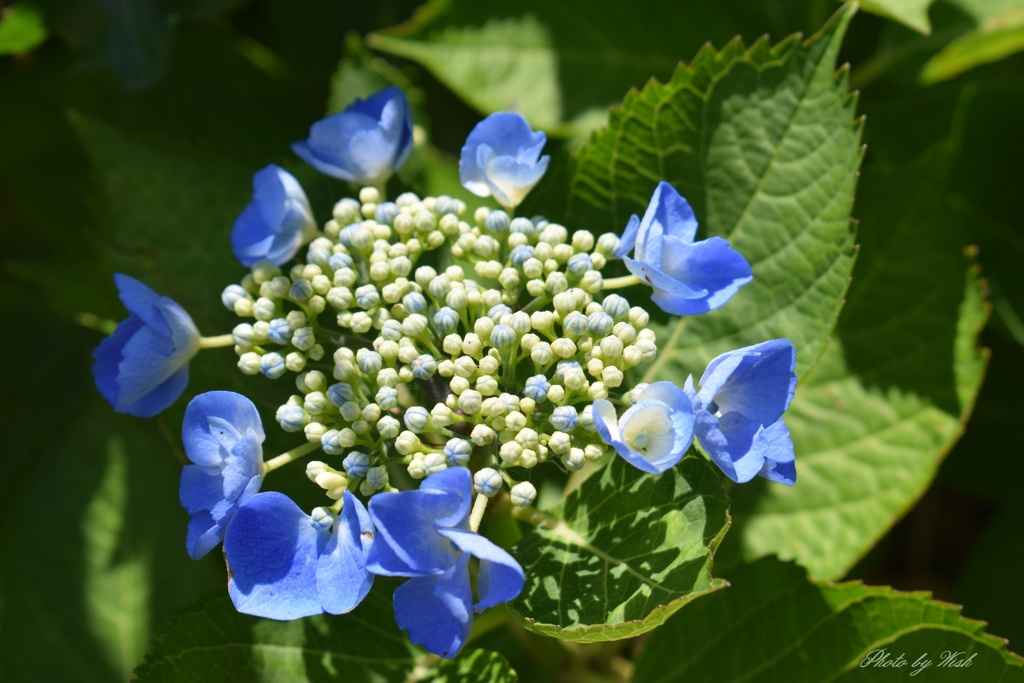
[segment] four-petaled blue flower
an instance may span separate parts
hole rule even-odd
[[[725,353],[712,360],[700,380],[700,390],[695,392],[692,376],[688,378],[684,389],[693,402],[696,416],[696,437],[699,445],[731,480],[741,483],[750,481],[755,475],[792,486],[796,479],[793,445],[782,417],[793,397],[797,380],[794,372],[796,356],[792,343],[786,339],[776,339]]]
[[[405,162],[412,150],[413,134],[411,117],[407,99],[399,88],[390,87],[376,93],[365,100],[357,100],[343,111],[323,119],[312,126],[307,140],[294,143],[291,148],[301,158],[322,173],[359,185],[382,185]]]
[[[183,392],[188,382],[188,363],[198,350],[200,335],[188,313],[172,299],[160,295],[133,278],[117,273],[114,277],[121,300],[131,314],[94,350],[92,371],[97,388],[116,411],[140,417],[154,416],[172,404]]]
[[[455,467],[432,474],[421,482],[419,490],[379,494],[370,499],[369,514],[377,530],[377,537],[369,552],[366,565],[374,574],[413,577],[396,589],[393,598],[396,619],[400,627],[408,632],[411,641],[442,657],[453,657],[467,640],[472,623],[472,613],[516,598],[524,584],[523,570],[511,555],[468,527],[472,494],[472,477],[468,469]],[[470,554],[481,560],[478,584],[479,601],[473,603],[468,566]]]
[[[631,273],[653,287],[652,300],[665,312],[680,315],[696,315],[721,307],[744,285],[752,280],[751,268],[743,256],[731,248],[727,240],[716,236],[695,243],[697,223],[694,213],[686,200],[668,183],[660,182],[641,221],[634,214],[625,229],[617,255],[622,257]],[[626,256],[634,250],[633,258]]]
[[[519,205],[544,174],[550,161],[549,155],[539,156],[546,141],[544,132],[534,132],[520,114],[513,112],[498,112],[489,116],[476,125],[468,137],[461,151],[459,166],[461,183],[470,191],[480,197],[492,196],[503,206],[510,209]]]
[[[235,222],[231,237],[234,254],[244,266],[250,266],[262,259],[266,259],[279,266],[285,264],[293,258],[301,246],[312,238],[316,229],[308,199],[299,183],[290,173],[275,165],[268,165],[253,176],[253,199]]]
[[[188,527],[186,546],[191,557],[196,560],[205,555],[223,540],[225,529],[239,506],[259,491],[262,481],[262,443],[265,437],[259,414],[251,401],[237,393],[226,391],[213,391],[196,396],[188,405],[182,427],[182,438],[187,456],[193,464],[183,467],[179,490],[180,503],[191,515]]]
[[[343,495],[343,509],[337,517],[319,509],[311,516],[305,513],[287,496],[278,492],[266,492],[255,495],[239,508],[228,528],[224,541],[224,553],[229,572],[229,594],[237,610],[246,614],[280,620],[288,620],[322,613],[341,614],[353,610],[369,592],[374,577],[366,571],[366,555],[373,542],[373,528],[364,505],[347,490]]]
[[[683,457],[693,440],[695,419],[692,401],[683,390],[667,380],[651,384],[639,394],[637,402],[626,410],[621,418],[617,418],[615,408],[609,400],[599,399],[593,402],[593,421],[598,433],[605,442],[613,446],[618,454],[635,467],[649,473],[661,473],[673,466]]]

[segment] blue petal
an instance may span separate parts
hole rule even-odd
[[[468,469],[461,467],[453,467],[435,473],[424,479],[420,486],[421,491],[436,491],[458,499],[458,504],[449,515],[437,517],[437,526],[458,526],[467,527],[468,517],[472,503],[472,475]]]
[[[369,514],[378,532],[367,559],[367,565],[373,573],[388,575],[413,575],[437,573],[450,567],[457,560],[457,554],[450,542],[436,533],[437,519],[449,517],[459,508],[461,501],[457,495],[421,488],[421,490],[378,494],[370,500]]]
[[[395,590],[393,600],[396,620],[400,628],[406,630],[412,643],[421,645],[431,653],[448,658],[454,657],[468,638],[472,624],[472,615],[470,608],[472,601],[471,590],[467,566],[469,555],[464,553],[460,560],[442,574],[412,578]]]
[[[256,435],[249,429],[234,445],[225,461],[223,472],[223,495],[226,500],[232,500],[238,497],[254,476],[260,476],[262,457],[261,447]]]
[[[262,216],[257,203],[253,201],[246,208],[234,223],[231,237],[233,252],[236,258],[245,266],[250,266],[265,256],[274,239],[274,235]]]
[[[198,559],[204,556],[223,540],[226,528],[231,521],[238,507],[258,492],[262,482],[260,477],[254,476],[236,500],[226,501],[218,497],[215,501],[208,491],[196,489],[198,476],[189,475],[190,481],[186,482],[186,475],[184,470],[179,494],[185,507],[189,508],[185,498],[191,504],[205,503],[202,508],[190,509],[191,517],[188,524],[186,547],[191,559]],[[193,469],[203,471],[198,466],[188,465],[183,470]],[[213,477],[219,485],[220,476]],[[186,487],[193,489],[185,492]]]
[[[764,464],[765,451],[764,444],[757,438],[763,426],[757,421],[744,418],[741,414],[735,412],[723,414],[721,418],[716,417],[705,409],[696,410],[696,437],[701,446],[729,479],[739,483],[745,483],[758,474]]]
[[[615,256],[621,258],[627,255],[633,250],[640,225],[640,220],[638,216],[633,214],[629,220],[621,238],[619,248],[616,252]]]
[[[541,132],[533,132],[528,123],[520,114],[513,112],[498,112],[488,116],[477,124],[469,135],[461,151],[459,166],[461,183],[470,191],[478,196],[485,197],[492,193],[486,178],[487,171],[481,164],[479,156],[479,148],[484,145],[490,147],[495,158],[504,156],[530,161],[536,157],[546,140],[546,136]],[[539,162],[546,168],[548,162],[546,157]]]
[[[120,323],[111,335],[102,340],[93,353],[94,363],[92,367],[92,371],[97,388],[106,400],[113,405],[117,405],[120,389],[117,380],[118,369],[122,359],[123,348],[135,333],[142,328],[144,324],[138,316],[132,315]]]
[[[182,471],[179,488],[179,499],[182,506],[190,513],[194,513],[200,510],[210,510],[223,499],[223,481],[219,472],[211,472],[196,465],[186,465]]]
[[[251,431],[259,444],[266,439],[259,414],[254,404],[247,398],[237,393],[228,391],[210,391],[194,397],[186,409],[182,427],[182,438],[187,456],[194,463],[203,467],[221,466],[234,444],[222,442],[224,428],[218,429],[218,422],[209,418],[221,419],[232,427],[239,436]],[[250,453],[253,460],[261,458],[261,452]]]
[[[132,314],[139,316],[146,325],[162,336],[171,337],[171,331],[165,319],[157,309],[157,304],[163,297],[136,279],[119,273],[114,275],[115,284],[118,290],[119,297],[127,310]]]
[[[765,463],[757,475],[770,480],[788,485],[794,485],[796,480],[795,457],[793,445],[788,429],[781,418],[761,432],[761,437],[765,443],[764,449]]]
[[[692,244],[674,237],[666,237],[663,244],[663,257],[662,268],[665,274],[676,280],[686,282],[692,289],[703,289],[709,292],[705,304],[707,310],[713,310],[722,306],[744,285],[753,280],[749,264],[741,254],[731,248],[726,240],[716,237]]]
[[[508,155],[496,156],[487,145],[481,145],[478,151],[478,163],[484,168],[484,180],[490,192],[501,205],[508,207],[518,206],[546,172],[550,159],[547,155],[535,164],[522,161]]]
[[[293,152],[308,164],[320,172],[333,177],[350,182],[354,182],[355,178],[354,174],[349,170],[333,163],[329,163],[320,159],[313,150],[308,142],[304,141],[298,141],[291,145]]]
[[[649,226],[656,222],[663,226],[665,236],[675,237],[687,242],[693,242],[696,235],[698,224],[694,213],[687,201],[668,183],[663,181],[658,184],[641,224],[641,233],[645,226]]]
[[[152,417],[160,413],[176,401],[184,391],[188,383],[189,374],[187,365],[183,365],[169,377],[133,403],[126,403],[123,395],[120,403],[114,406],[116,411],[139,417]]]
[[[789,406],[795,391],[796,377],[794,373],[796,356],[792,343],[786,339],[777,339],[722,354],[711,361],[700,381],[701,387],[700,396],[705,406],[713,401],[718,405],[722,413],[734,411],[767,426],[778,420]]]
[[[365,508],[359,500],[346,491],[344,495],[344,506],[341,514],[335,522],[333,531],[317,563],[316,574],[318,592],[324,611],[333,614],[341,614],[351,611],[363,600],[372,586],[374,576],[366,570],[366,554],[371,542],[367,537],[372,538],[373,526]]]
[[[438,532],[450,539],[459,549],[480,559],[480,572],[478,580],[478,592],[480,599],[474,606],[474,610],[479,613],[490,607],[510,601],[519,595],[523,587],[525,579],[523,569],[515,559],[507,552],[479,534],[464,529],[443,529]]]
[[[327,540],[326,535],[315,528],[310,517],[301,510],[286,495],[276,492],[266,492],[255,495],[239,507],[227,529],[224,539],[224,551],[229,573],[229,593],[236,608],[242,613],[280,620],[288,620],[323,612],[316,582],[316,566],[321,551]]]

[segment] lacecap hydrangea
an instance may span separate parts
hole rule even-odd
[[[794,394],[794,349],[787,340],[771,340],[712,359],[698,382],[641,381],[659,354],[650,302],[670,314],[698,315],[726,305],[754,277],[748,263],[719,236],[696,240],[696,215],[669,183],[658,184],[645,216],[603,235],[514,212],[547,170],[546,138],[515,112],[495,113],[470,132],[459,169],[466,189],[500,204],[472,208],[451,196],[385,195],[385,182],[410,154],[412,139],[408,107],[399,90],[387,89],[313,126],[309,140],[294,147],[301,157],[322,172],[364,187],[336,202],[324,226],[309,230],[297,188],[275,171],[268,200],[260,197],[261,180],[247,212],[264,211],[246,229],[272,247],[238,282],[225,288],[222,303],[241,319],[229,336],[204,343],[233,345],[241,373],[279,381],[283,397],[272,419],[297,440],[294,449],[270,459],[261,456],[262,426],[242,397],[225,392],[201,396],[186,417],[185,441],[196,440],[180,488],[190,514],[189,552],[198,557],[223,539],[231,599],[241,612],[279,620],[356,609],[379,575],[407,577],[393,595],[396,620],[413,642],[442,657],[453,657],[466,642],[475,613],[515,599],[528,577],[513,555],[479,533],[490,500],[500,496],[519,508],[536,504],[535,468],[545,466],[571,471],[618,456],[652,476],[667,471],[696,447],[735,482],[760,476],[789,485],[795,482],[793,451],[782,416]],[[303,459],[305,476],[324,496],[321,506],[305,511],[283,494],[266,488],[274,471]],[[104,370],[109,376],[114,354],[103,350]],[[476,596],[469,579],[474,564]]]

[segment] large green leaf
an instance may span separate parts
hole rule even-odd
[[[773,553],[802,562],[814,576],[829,578],[842,575],[923,493],[936,473],[939,462],[960,435],[984,373],[985,357],[976,347],[976,337],[988,316],[975,273],[965,252],[965,219],[948,203],[949,150],[940,147],[911,166],[892,173],[877,171],[864,177],[859,205],[863,246],[851,293],[833,343],[815,374],[800,386],[786,419],[796,448],[799,479],[794,487],[746,486],[735,489],[737,532],[747,558]]]
[[[616,457],[599,475],[592,476],[553,509],[533,517],[537,527],[517,543],[511,551],[526,572],[526,584],[521,594],[510,606],[525,628],[561,639],[588,642],[620,639],[649,631],[693,598],[723,586],[710,573],[714,551],[728,527],[728,502],[722,490],[719,475],[702,457],[685,457],[679,465],[660,475],[645,474]]]
[[[771,49],[764,40],[745,50],[736,42],[719,52],[705,47],[688,67],[681,67],[668,84],[650,83],[642,91],[628,95],[620,110],[613,111],[611,123],[581,151],[572,184],[570,214],[572,223],[620,232],[631,214],[642,213],[658,181],[667,180],[690,200],[707,235],[725,235],[753,266],[754,280],[721,309],[707,315],[679,320],[659,329],[660,356],[646,376],[671,377],[680,384],[720,352],[773,338],[788,337],[798,348],[798,375],[803,375],[823,351],[847,287],[855,253],[850,212],[861,154],[859,121],[853,119],[854,98],[847,93],[845,69],[836,75],[832,66],[854,7],[846,6],[818,34],[802,45],[792,38]]]
[[[345,680],[372,683],[405,683],[445,681],[464,683],[480,682],[513,683],[519,678],[500,654],[479,650],[464,651],[454,660],[442,661],[436,656],[419,654],[394,623],[390,598],[380,590],[375,590],[351,613],[339,616],[323,615],[285,622],[255,618],[238,613],[226,595],[197,602],[174,617],[169,624],[155,635],[152,649],[136,672],[137,683],[207,683],[216,671],[216,681],[247,683],[257,680],[263,683],[302,681],[311,682]]]
[[[8,680],[71,680],[87,682],[126,680],[145,652],[149,631],[169,612],[188,602],[196,593],[223,581],[223,570],[214,558],[195,563],[187,555],[184,544],[187,516],[176,498],[180,468],[172,449],[155,424],[115,414],[97,394],[84,410],[56,421],[47,432],[36,433],[32,456],[5,487],[0,544],[0,575],[3,585],[2,629],[4,646],[0,651],[0,666]]]
[[[832,584],[809,581],[801,568],[768,557],[740,570],[732,578],[732,586],[682,610],[648,639],[637,661],[634,683],[666,683],[686,680],[747,682],[760,681],[862,681],[903,680],[921,673],[921,679],[938,676],[942,681],[1024,681],[1024,660],[1006,650],[1006,641],[986,634],[983,623],[963,618],[957,606],[932,600],[928,593],[907,593],[855,583]],[[882,665],[883,652],[890,665]]]
[[[354,613],[338,617],[326,615],[280,623],[239,614],[226,595],[199,602],[179,614],[155,636],[152,649],[136,672],[139,683],[181,683],[210,681],[212,671],[217,671],[217,681],[247,683],[255,680],[270,682],[335,680],[343,672],[346,679],[379,683],[404,681],[414,664],[414,654],[403,634],[393,624],[385,627],[376,614],[389,615],[390,602],[374,590]]]

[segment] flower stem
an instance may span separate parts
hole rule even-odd
[[[618,289],[642,283],[641,279],[635,275],[617,277],[603,280],[602,287],[603,290]]]
[[[489,500],[489,498],[482,494],[478,493],[474,502],[469,521],[470,530],[474,532],[478,531],[481,522]]]
[[[273,458],[265,462],[263,468],[264,475],[282,466],[300,458],[321,447],[319,443],[308,442]]]
[[[227,334],[209,337],[201,337],[199,341],[199,349],[214,348],[229,346],[234,346],[233,334]]]

